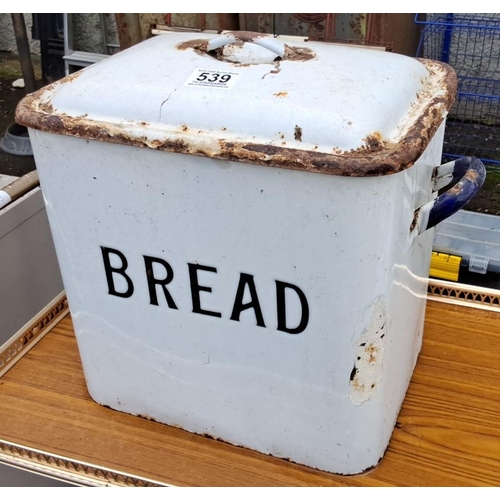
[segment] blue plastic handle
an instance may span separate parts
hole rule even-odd
[[[463,157],[446,164],[452,167],[452,182],[457,182],[450,189],[440,195],[435,199],[426,204],[416,211],[413,224],[411,229],[418,227],[419,234],[435,226],[455,213],[462,208],[473,199],[485,181],[486,175],[486,170],[482,162],[477,157]]]

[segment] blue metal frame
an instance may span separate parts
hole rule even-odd
[[[459,158],[467,156],[477,156],[486,164],[494,166],[500,165],[500,56],[497,48],[500,44],[500,14],[445,14],[438,14],[415,14],[414,22],[423,27],[417,51],[417,56],[438,60],[451,65],[457,73],[458,79],[457,99],[448,116],[448,125],[445,132],[443,158]]]

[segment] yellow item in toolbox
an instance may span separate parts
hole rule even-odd
[[[445,279],[451,281],[458,281],[459,273],[462,257],[450,255],[445,253],[432,252],[430,268],[430,272],[429,273],[430,277]]]

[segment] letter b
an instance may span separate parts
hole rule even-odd
[[[125,272],[128,266],[127,260],[124,254],[117,250],[100,246],[101,248],[109,294],[120,297],[125,298],[131,297],[134,291],[134,286],[132,281],[128,275]],[[117,274],[123,277],[127,285],[127,290],[124,292],[117,292],[114,281],[113,274]],[[121,267],[112,267],[110,260],[110,254],[116,255],[121,261]]]

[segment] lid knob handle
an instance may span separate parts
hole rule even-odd
[[[286,45],[272,36],[262,33],[243,31],[231,32],[224,33],[210,40],[207,47],[207,51],[215,50],[226,45],[238,42],[252,43],[264,47],[283,59],[285,55]]]

